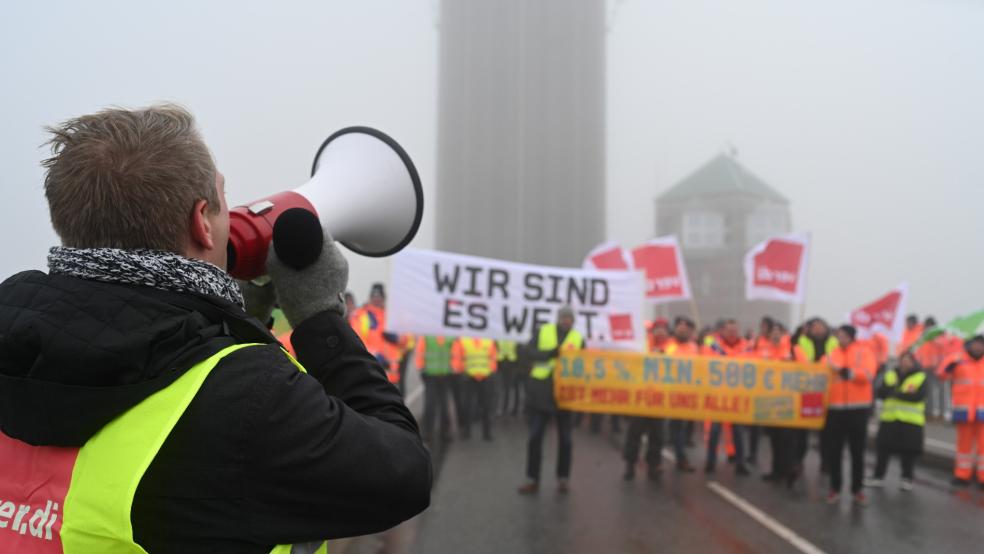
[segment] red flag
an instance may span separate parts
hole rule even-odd
[[[809,253],[809,234],[798,233],[768,239],[752,248],[745,256],[744,265],[746,284],[746,300],[760,299],[771,300],[802,304],[805,300],[806,281]]]
[[[631,261],[625,250],[619,244],[612,242],[606,242],[596,247],[588,253],[584,260],[582,267],[586,269],[611,270],[627,270],[631,269]]]
[[[623,341],[629,341],[634,340],[633,320],[631,314],[612,314],[608,316],[612,336],[612,340]]]
[[[897,343],[902,339],[908,290],[907,283],[903,283],[890,292],[875,300],[850,312],[847,319],[858,331],[858,339],[865,340],[870,338],[876,333],[883,333]]]
[[[646,281],[646,298],[652,302],[658,303],[690,299],[691,293],[685,267],[676,237],[671,235],[654,239],[632,250],[631,254],[634,267],[644,272]]]

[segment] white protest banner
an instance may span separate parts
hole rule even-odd
[[[642,309],[644,289],[643,275],[632,271],[600,271],[539,266],[428,250],[408,249],[393,257],[391,282],[387,310],[387,331],[428,335],[465,336],[529,341],[536,326],[555,322],[557,309],[569,304],[576,313],[575,327],[582,332],[593,347],[642,350],[644,335]]]

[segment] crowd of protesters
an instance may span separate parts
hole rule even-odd
[[[383,287],[375,285],[368,306],[352,311],[352,323],[390,371],[394,382],[403,384],[408,366],[420,371],[424,384],[423,437],[431,445],[453,441],[452,426],[461,440],[470,440],[473,424],[480,423],[483,439],[492,440],[493,419],[526,414],[530,427],[525,480],[518,492],[531,495],[539,489],[543,435],[548,422],[556,422],[558,433],[557,486],[566,493],[571,469],[572,431],[586,421],[589,432],[600,433],[607,417],[612,435],[624,435],[621,454],[625,464],[623,479],[634,480],[642,463],[648,480],[662,479],[664,460],[670,460],[677,473],[696,473],[690,452],[702,438],[704,474],[714,474],[724,458],[738,477],[746,477],[763,461],[762,480],[791,488],[802,478],[811,443],[816,443],[822,473],[828,480],[827,502],[838,503],[845,487],[857,505],[867,504],[864,488],[884,487],[889,459],[899,457],[902,468],[901,490],[913,490],[915,462],[922,450],[926,417],[954,412],[956,426],[974,426],[961,434],[953,485],[968,486],[976,473],[978,483],[984,485],[984,457],[973,457],[975,443],[984,444],[976,423],[984,414],[984,406],[951,403],[948,380],[958,392],[966,381],[965,374],[984,368],[984,337],[967,340],[946,333],[929,340],[919,340],[937,322],[930,316],[921,323],[915,315],[908,316],[903,338],[891,351],[887,337],[878,334],[861,339],[856,328],[846,324],[835,328],[817,316],[792,329],[770,317],[762,317],[758,329],[742,331],[736,319],[723,319],[701,330],[686,316],[647,322],[647,348],[650,353],[677,356],[702,356],[823,363],[832,369],[825,424],[819,432],[783,427],[769,427],[633,416],[571,413],[558,409],[553,397],[552,362],[563,348],[582,349],[585,341],[575,329],[573,311],[562,310],[556,323],[536,329],[528,343],[445,337],[398,337],[384,333]],[[864,461],[870,423],[877,418],[875,473],[865,478]],[[771,460],[759,460],[759,443],[768,440]],[[849,461],[849,479],[845,479],[842,460],[846,449]],[[976,378],[984,387],[984,371]]]

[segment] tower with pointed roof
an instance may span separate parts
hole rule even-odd
[[[743,257],[750,248],[768,237],[789,232],[791,228],[789,201],[759,177],[739,163],[733,154],[722,152],[658,196],[656,200],[656,231],[658,236],[674,234],[679,238],[693,293],[703,324],[708,325],[721,318],[737,318],[743,329],[756,328],[758,320],[768,314],[790,327],[792,310],[788,304],[766,301],[745,301],[744,292]],[[669,305],[670,313],[688,313],[689,307],[685,304]]]

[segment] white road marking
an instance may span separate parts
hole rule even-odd
[[[409,406],[418,400],[422,395],[424,387],[419,385],[416,389],[406,396],[405,401],[405,405]]]
[[[709,488],[731,504],[793,546],[803,554],[825,554],[823,551],[796,533],[717,482],[711,481],[706,484]]]
[[[927,437],[926,436],[925,441],[926,445],[942,450],[949,452],[955,452],[956,450],[955,445],[951,443]]]

